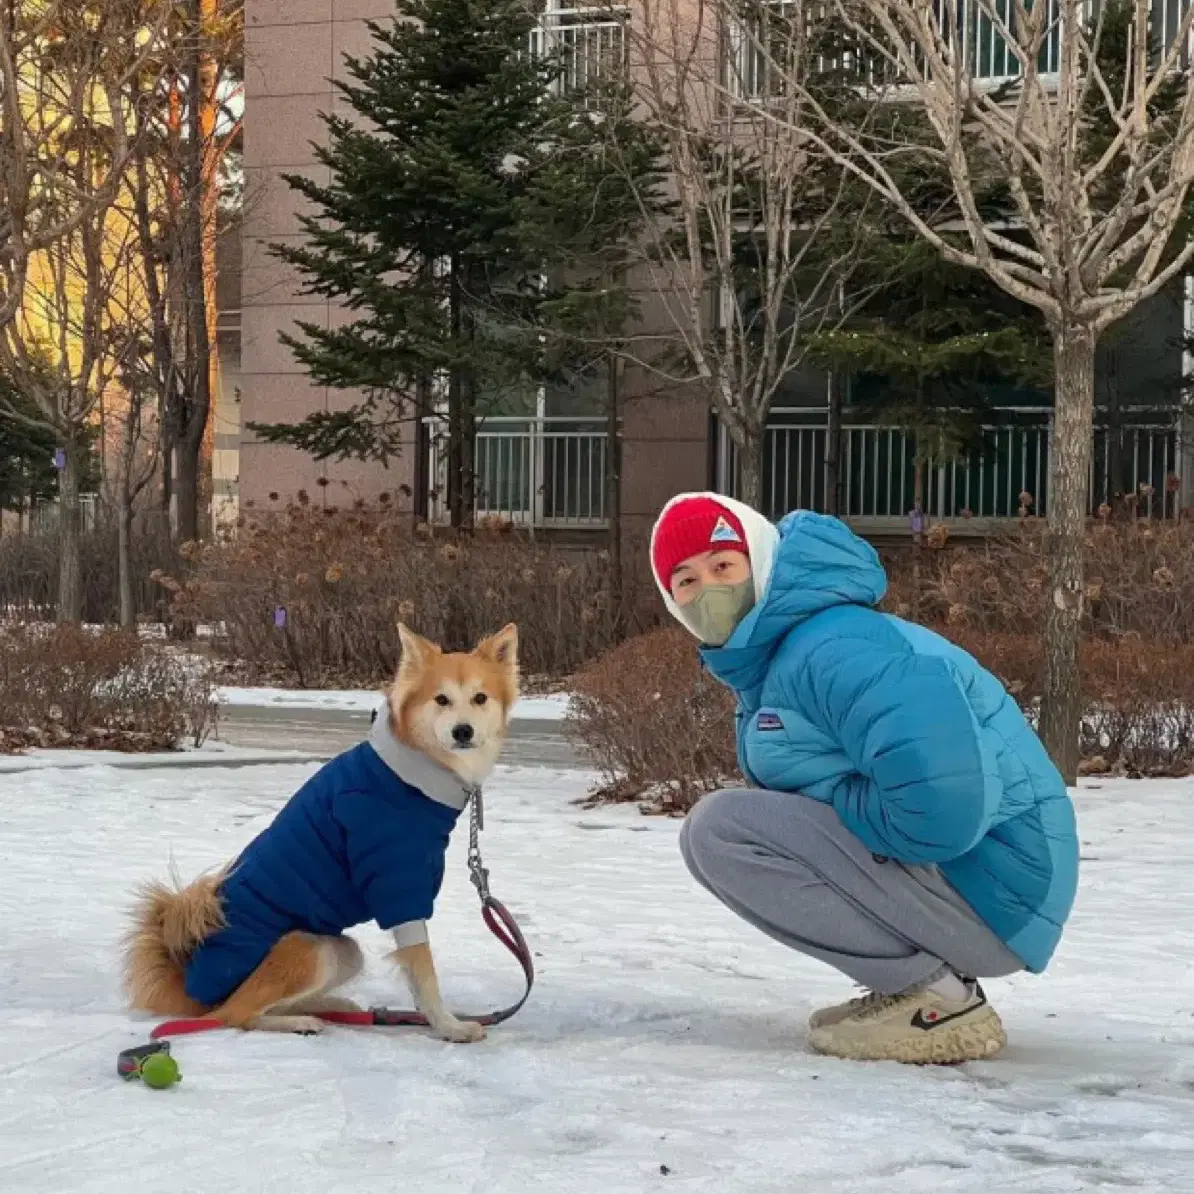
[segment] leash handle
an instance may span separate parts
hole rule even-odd
[[[523,994],[516,1003],[482,1018],[480,1022],[487,1025],[500,1024],[513,1017],[525,1004],[529,998],[535,981],[535,972],[533,955],[514,917],[502,903],[490,895],[482,904],[482,916],[491,933],[503,944],[519,963],[523,971],[525,985]]]

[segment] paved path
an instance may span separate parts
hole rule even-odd
[[[368,713],[341,710],[268,707],[228,706],[221,709],[217,739],[234,746],[257,749],[301,751],[330,757],[362,740],[369,732],[370,721]],[[583,766],[574,750],[563,737],[559,721],[519,720],[512,721],[510,738],[502,762],[520,765],[573,768]]]

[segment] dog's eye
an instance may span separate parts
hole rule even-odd
[[[488,699],[487,694],[482,692],[476,694],[473,699],[473,703],[478,706],[482,706],[485,705]]]
[[[441,693],[436,696],[435,700],[437,705],[441,707],[446,707],[450,704],[450,700],[446,695]]]

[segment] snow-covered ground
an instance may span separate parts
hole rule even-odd
[[[328,756],[310,751],[243,747],[209,739],[196,749],[185,742],[179,751],[126,753],[91,750],[33,748],[20,754],[0,756],[0,776],[36,770],[109,768],[123,770],[135,770],[234,766],[241,767],[251,765],[317,762]]]
[[[539,958],[540,981],[525,1012],[475,1047],[445,1046],[413,1030],[332,1030],[317,1039],[218,1033],[176,1042],[184,1083],[163,1093],[115,1077],[116,1052],[146,1037],[149,1026],[120,1010],[116,950],[130,887],[174,862],[185,876],[232,856],[311,770],[297,766],[191,771],[44,770],[0,779],[0,1191],[15,1194],[122,1194],[131,1188],[202,1194],[461,1194],[610,1194],[664,1190],[730,1194],[871,1191],[893,1194],[1097,1189],[1194,1192],[1194,781],[1088,783],[1079,798],[1085,859],[1081,900],[1051,975],[991,984],[1013,1042],[1001,1060],[947,1071],[830,1062],[805,1052],[803,1022],[811,1007],[847,994],[834,974],[789,953],[738,922],[688,880],[676,851],[678,824],[623,809],[588,813],[572,803],[586,783],[579,773],[504,770],[489,787],[486,851],[496,890],[518,915]],[[433,937],[451,1001],[469,1007],[508,1001],[517,990],[517,968],[479,925],[458,833]],[[355,992],[367,1003],[401,1000],[377,929],[363,929],[372,967]]]
[[[379,690],[303,690],[244,687],[221,687],[216,691],[219,704],[227,706],[272,707],[292,709],[310,709],[369,712],[381,705],[383,697]],[[570,701],[567,694],[548,695],[522,698],[515,707],[513,716],[518,719],[550,721],[564,720]]]

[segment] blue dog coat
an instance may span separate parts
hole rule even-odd
[[[292,797],[271,824],[243,850],[219,888],[226,925],[199,945],[186,964],[185,989],[189,997],[212,1008],[222,1003],[261,963],[280,938],[294,930],[331,937],[372,918],[384,930],[419,926],[430,917],[442,881],[449,836],[471,794],[455,775],[396,741],[384,716],[375,720],[369,740],[331,760]]]

